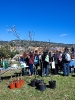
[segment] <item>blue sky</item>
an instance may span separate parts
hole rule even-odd
[[[17,37],[12,33],[14,32],[8,32],[9,28],[10,30],[11,28],[14,24],[17,32],[17,33],[20,37],[20,39],[30,40],[29,39],[29,35],[28,37],[29,31],[32,33],[32,38],[34,38],[34,40],[41,41],[47,41],[48,43],[49,39],[51,42],[70,44],[75,44],[75,0],[0,0],[0,40],[10,41],[11,40],[17,39]]]

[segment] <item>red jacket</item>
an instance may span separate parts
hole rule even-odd
[[[32,56],[31,58],[30,56],[29,63],[30,64],[34,64],[34,56]]]

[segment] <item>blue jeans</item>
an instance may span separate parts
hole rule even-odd
[[[42,77],[43,76],[44,76],[45,73],[47,77],[49,73],[49,69],[50,65],[47,65],[43,67]]]
[[[29,64],[29,69],[30,67],[31,76],[33,73],[33,64]]]
[[[27,72],[26,68],[22,68],[22,75],[27,75]]]
[[[69,63],[70,62],[66,63],[63,64],[64,76],[68,76],[70,73],[70,68]]]

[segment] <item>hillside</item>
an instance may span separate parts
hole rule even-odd
[[[40,41],[31,41],[27,40],[29,41],[25,40],[12,40],[10,41],[0,41],[0,45],[2,45],[9,44],[7,45],[12,44],[14,44],[16,46],[25,46],[26,47],[30,46],[37,47],[35,46],[40,47],[48,46],[57,47],[55,46],[59,47],[63,47],[66,46],[70,47],[74,45],[75,47],[75,44],[70,44],[56,43],[52,42]]]

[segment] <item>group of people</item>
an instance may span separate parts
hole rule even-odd
[[[20,56],[20,61],[25,62],[23,63],[27,63],[25,64],[30,67],[26,68],[29,70],[29,74],[30,78],[34,73],[34,69],[35,71],[34,66],[35,64],[36,69],[36,71],[39,65],[39,55],[37,49],[35,52],[31,51],[26,53],[25,51],[21,57]],[[24,68],[22,68],[22,72],[24,75]],[[37,71],[37,73],[38,73],[38,72]]]
[[[74,51],[73,47],[71,52],[69,52],[68,47],[65,47],[64,52],[63,52],[56,50],[57,51],[53,53],[50,51],[46,50],[42,52],[40,52],[37,50],[36,49],[33,53],[33,51],[29,52],[25,53],[27,52],[24,52],[22,57],[20,57],[20,61],[22,61],[26,63],[28,67],[29,73],[30,78],[36,71],[36,74],[40,74],[38,73],[39,71],[37,70],[40,70],[41,77],[42,76],[46,75],[48,77],[50,73],[54,73],[52,74],[57,75],[59,71],[62,71],[64,76],[68,76],[70,73],[70,68],[69,64],[72,58],[74,58]],[[52,63],[54,62],[54,67],[52,67]],[[24,70],[25,69],[22,69],[22,73]]]

